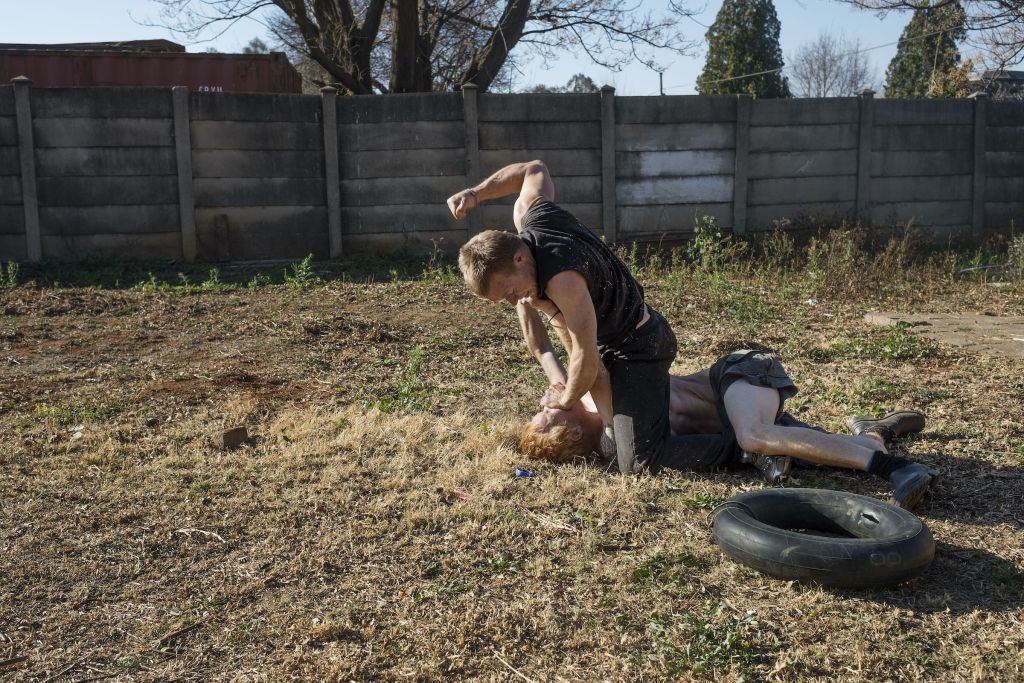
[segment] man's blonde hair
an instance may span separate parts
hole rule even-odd
[[[466,283],[472,292],[478,296],[485,296],[490,279],[494,274],[511,270],[513,266],[513,257],[524,244],[516,234],[499,230],[486,230],[476,235],[461,247],[459,255],[459,266]]]
[[[531,422],[526,424],[521,433],[520,440],[520,447],[523,453],[531,459],[542,460],[557,463],[571,462],[580,457],[585,457],[590,453],[583,439],[574,439],[572,429],[564,425],[555,426],[544,432]]]

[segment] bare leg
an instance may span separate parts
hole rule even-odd
[[[866,433],[868,434],[855,435],[843,435],[847,438],[874,450],[879,450],[888,453],[888,449],[882,437],[873,433]]]
[[[881,450],[877,445],[852,436],[830,434],[800,427],[785,427],[774,424],[781,400],[775,388],[755,386],[743,380],[738,380],[727,389],[723,399],[726,411],[741,448],[749,452],[771,455],[786,455],[825,465],[867,471],[874,451]]]

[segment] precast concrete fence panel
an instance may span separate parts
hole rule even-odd
[[[556,202],[575,214],[580,220],[598,232],[602,232],[601,98],[600,94],[566,94],[498,95],[482,94],[479,100],[479,141],[481,169],[485,175],[511,163],[538,159],[543,160],[555,179]],[[480,219],[481,228],[497,228],[512,229],[512,206],[516,197],[510,196],[481,206]]]
[[[311,253],[321,259],[329,256],[323,134],[320,98],[316,96],[191,92],[189,106],[198,260],[210,261],[253,260],[303,257]]]
[[[181,258],[181,237],[172,113],[171,90],[164,88],[119,89],[115,88],[57,89],[33,88],[31,92],[32,124],[42,255],[48,259],[67,260],[99,252],[137,259]]]
[[[21,180],[21,171],[13,86],[0,87],[0,258],[23,260],[27,257]]]
[[[445,198],[511,162],[543,159],[555,178],[556,200],[610,242],[681,242],[710,216],[725,233],[752,234],[777,229],[851,221],[916,227],[933,241],[977,241],[990,231],[1024,223],[1024,104],[976,98],[959,100],[884,100],[866,92],[855,98],[754,100],[746,96],[621,97],[611,87],[592,94],[488,94],[467,86],[462,92],[349,97],[325,87],[320,95],[199,93],[180,88],[34,89],[26,78],[0,88],[0,260],[79,259],[99,254],[118,258],[221,262],[439,250],[453,251],[475,233],[487,228],[512,229],[513,196],[484,204],[464,222],[452,219]]]
[[[461,93],[442,93],[434,95],[405,94],[382,97],[337,97],[338,144],[340,149],[341,219],[345,252],[373,251],[390,252],[400,249],[423,250],[437,246],[450,249],[466,240],[467,223],[455,221],[444,203],[447,197],[466,186],[465,125],[463,121],[463,99]]]
[[[872,132],[871,171],[871,220],[880,223],[911,223],[928,228],[930,234],[938,240],[971,234],[973,210],[972,196],[974,159],[974,103],[970,100],[879,100],[874,103],[874,126]]]
[[[723,227],[733,228],[733,209],[737,99],[733,97],[680,96],[676,97],[617,97],[615,105],[616,136],[615,145],[617,222],[619,241],[668,239],[675,240],[690,235],[697,220],[706,215],[715,217]]]
[[[1017,102],[994,102],[987,102],[987,117],[985,123],[984,160],[986,172],[984,180],[984,226],[1014,226],[1018,229],[1024,228],[1024,104]]]
[[[748,232],[768,230],[778,221],[786,221],[805,216],[833,217],[838,219],[854,217],[856,208],[858,167],[859,113],[858,102],[855,98],[826,99],[753,100],[749,133]]]

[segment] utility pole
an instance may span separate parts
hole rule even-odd
[[[659,87],[660,95],[664,97],[663,78],[663,72],[659,70]]]

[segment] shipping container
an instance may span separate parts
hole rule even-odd
[[[160,40],[117,43],[98,43],[51,45],[0,44],[0,83],[7,83],[12,77],[25,76],[31,79],[34,87],[56,88],[102,86],[186,86],[197,92],[234,92],[301,93],[301,77],[283,53],[249,54],[187,53],[184,47],[173,42]]]

